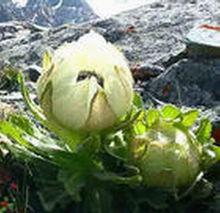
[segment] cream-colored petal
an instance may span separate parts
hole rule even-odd
[[[119,71],[115,70],[114,72],[118,74],[116,75],[109,75],[109,76],[105,78],[105,91],[109,104],[115,113],[118,117],[122,116],[124,114],[130,109],[133,97],[133,95],[132,82],[129,82],[129,80],[126,80],[126,78],[120,74],[117,73]]]
[[[79,129],[84,126],[87,119],[89,115],[90,109],[90,104],[93,98],[97,91],[97,87],[93,87],[93,90],[90,89],[90,84],[91,84],[89,80],[84,80],[84,81],[77,83],[70,83],[61,88],[57,89],[54,89],[53,94],[52,102],[53,106],[53,114],[56,118],[62,125],[67,127],[71,129]]]
[[[109,105],[105,95],[103,92],[98,92],[93,101],[91,110],[88,121],[87,122],[85,128],[88,129],[93,130],[97,130],[104,129],[113,125],[116,121],[116,116]]]

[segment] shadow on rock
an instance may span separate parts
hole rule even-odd
[[[204,58],[197,59],[193,58],[191,59],[183,59],[179,61],[171,66],[162,74],[150,82],[146,86],[146,90],[153,94],[157,98],[165,102],[169,102],[180,105],[193,106],[197,106],[214,107],[220,105],[220,59],[202,59]]]

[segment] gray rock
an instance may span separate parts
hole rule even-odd
[[[148,97],[147,92],[163,101],[190,106],[201,106],[212,107],[218,105],[220,100],[219,87],[219,69],[220,63],[219,59],[193,58],[186,53],[185,37],[191,28],[198,24],[207,23],[214,23],[218,24],[220,7],[220,3],[215,0],[163,0],[156,3],[138,8],[118,15],[106,20],[97,20],[78,25],[65,25],[51,29],[40,28],[31,24],[15,22],[11,24],[17,29],[10,33],[11,38],[2,38],[0,41],[0,58],[5,61],[25,70],[30,66],[34,65],[41,66],[41,60],[43,52],[48,48],[55,49],[65,42],[70,42],[76,40],[82,35],[92,29],[102,34],[107,40],[112,42],[122,50],[127,58],[131,67],[137,66],[147,68],[142,71],[148,73],[146,78],[137,79],[139,87],[141,86],[144,97]],[[149,79],[149,68],[150,66],[152,76]],[[12,23],[4,23],[5,26]]]
[[[37,82],[37,80],[41,74],[42,68],[36,65],[30,65],[32,66],[28,66],[26,70],[24,70],[24,74],[25,72],[26,74],[29,78],[29,80],[33,82]]]
[[[43,26],[52,27],[61,25],[67,23],[74,23],[72,24],[80,23],[91,20],[97,18],[97,17],[89,6],[85,0],[58,0],[54,1],[48,0],[28,0],[27,4],[23,7],[20,7],[12,2],[11,0],[1,0],[0,5],[0,22],[11,21],[11,20],[22,21],[26,21],[37,24]]]
[[[146,86],[146,90],[147,90],[161,100],[181,105],[192,106],[200,106],[213,107],[220,104],[220,98],[219,94],[220,88],[220,59],[212,59],[199,58],[195,59],[183,59],[174,64],[164,73],[158,77],[154,79]]]

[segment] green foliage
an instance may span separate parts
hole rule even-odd
[[[189,128],[187,127],[192,127],[195,123],[195,122],[197,119],[199,115],[199,114],[198,110],[194,109],[195,110],[191,110],[182,114],[182,119],[181,124],[186,127]]]
[[[159,111],[156,109],[149,109],[147,113],[147,123],[148,127],[150,127],[159,121],[160,115]]]
[[[165,105],[161,110],[161,114],[163,118],[164,119],[168,121],[172,121],[178,117],[181,113],[180,109],[176,107],[173,105],[172,105],[168,104],[170,105]]]
[[[211,122],[207,119],[203,119],[200,124],[198,129],[196,133],[197,138],[200,142],[204,144],[205,143],[209,142],[211,136],[212,128]]]

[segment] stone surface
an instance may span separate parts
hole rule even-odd
[[[158,78],[153,79],[146,87],[147,90],[161,100],[181,105],[192,106],[201,106],[211,107],[215,106],[220,105],[220,59],[205,59],[207,58],[194,59],[188,58],[190,59],[182,59],[168,68],[165,73],[161,74]]]
[[[80,23],[91,20],[97,18],[93,11],[86,2],[85,0],[28,0],[26,5],[22,6],[22,7],[18,5],[13,3],[13,1],[9,0],[0,0],[0,22],[8,21],[12,20],[21,21],[26,21],[37,24],[43,26],[52,27],[61,25],[67,23],[74,23],[72,24]]]
[[[187,53],[186,47],[184,39],[190,29],[198,24],[209,23],[213,23],[218,24],[220,7],[220,3],[215,0],[163,0],[156,3],[141,7],[118,15],[106,20],[98,20],[78,25],[72,25],[68,24],[60,27],[49,29],[40,27],[22,22],[3,23],[0,27],[0,31],[2,35],[0,42],[0,58],[5,63],[9,63],[26,70],[32,66],[41,66],[41,60],[43,52],[47,49],[54,49],[66,42],[70,42],[76,40],[82,35],[92,29],[102,34],[108,40],[112,42],[123,51],[128,60],[130,65],[136,76],[137,85],[142,92],[144,97],[147,98],[149,93],[156,98],[162,101],[191,106],[197,106],[214,107],[218,105],[220,100],[219,88],[220,74],[220,59],[216,58],[197,58],[192,56]]]

